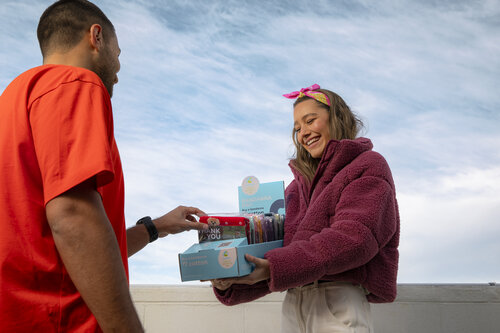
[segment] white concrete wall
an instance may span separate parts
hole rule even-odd
[[[209,286],[194,286],[174,285],[166,286],[144,285],[132,285],[131,289],[133,298],[147,333],[165,332],[202,333],[267,333],[280,331],[280,320],[281,304],[285,293],[274,293],[250,303],[229,307],[219,304]],[[500,332],[500,285],[399,285],[396,302],[389,304],[373,304],[372,309],[376,333],[489,333]]]

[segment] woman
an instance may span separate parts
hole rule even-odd
[[[255,264],[255,270],[247,277],[212,280],[216,296],[223,304],[232,305],[250,301],[275,291],[287,291],[282,310],[282,332],[373,332],[369,303],[391,302],[395,299],[398,261],[399,229],[399,216],[394,184],[389,167],[381,155],[373,151],[371,140],[362,137],[356,138],[362,125],[340,96],[316,85],[283,96],[295,99],[293,139],[297,153],[289,163],[295,179],[286,189],[286,215],[284,247],[268,251],[264,260],[247,255],[247,259]]]

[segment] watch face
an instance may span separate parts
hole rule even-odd
[[[138,220],[139,221],[135,224],[143,224],[147,221],[150,220],[148,221],[152,221],[152,220],[149,216],[145,216],[147,217],[144,217]]]

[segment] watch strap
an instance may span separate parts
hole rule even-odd
[[[137,221],[136,225],[143,224],[146,228],[149,235],[149,244],[157,239],[158,239],[158,231],[156,227],[152,221],[152,218],[149,216],[145,216]]]

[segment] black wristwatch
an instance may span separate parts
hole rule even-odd
[[[150,216],[145,216],[137,221],[136,225],[143,224],[146,228],[149,234],[149,241],[150,243],[158,239],[158,231],[152,220]]]

